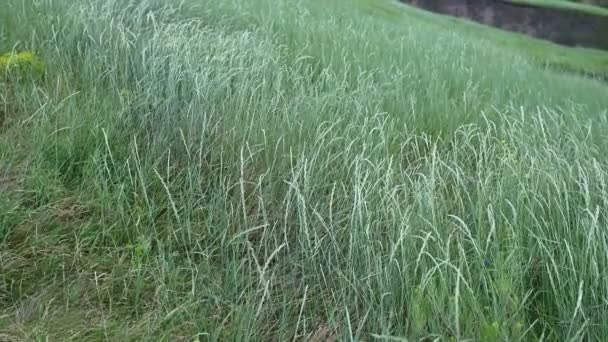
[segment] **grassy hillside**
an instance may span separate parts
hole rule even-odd
[[[0,340],[322,340],[606,340],[608,336],[608,234],[606,230],[608,203],[608,85],[545,67],[551,50],[583,71],[590,55],[605,58],[600,52],[568,49],[533,41],[497,33],[382,1],[260,0],[202,1],[136,0],[129,1],[11,0],[0,2],[0,52],[33,51],[38,58],[6,59],[0,80]],[[536,42],[539,54],[525,47]]]
[[[599,50],[580,48],[568,48],[546,41],[535,39],[523,34],[512,33],[480,24],[464,19],[440,15],[386,1],[364,0],[356,0],[376,15],[399,22],[403,25],[408,25],[413,22],[421,22],[432,30],[446,30],[482,41],[477,43],[483,43],[502,50],[522,56],[542,67],[548,67],[557,71],[581,74],[606,80],[608,79],[608,52]]]

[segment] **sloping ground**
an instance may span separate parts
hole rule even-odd
[[[500,30],[463,19],[443,16],[406,6],[402,6],[382,1],[361,0],[360,4],[376,15],[381,16],[387,20],[395,21],[405,25],[412,21],[417,23],[422,22],[436,30],[447,30],[483,41],[486,45],[523,56],[542,67],[549,67],[554,70],[572,72],[602,79],[608,79],[608,53],[600,50],[566,47],[520,34]]]
[[[608,337],[607,221],[608,203],[608,86],[592,79],[557,73],[541,65],[554,50],[582,69],[590,52],[540,45],[538,59],[521,47],[534,42],[447,20],[385,2],[243,0],[176,3],[168,0],[134,1],[9,0],[0,3],[0,48],[34,51],[45,62],[43,75],[27,67],[4,69],[0,80],[2,120],[0,131],[0,340],[192,340],[196,341],[287,340],[570,340],[605,341]]]
[[[608,51],[608,16],[592,14],[587,12],[555,7],[533,5],[528,3],[497,0],[403,0],[405,3],[437,13],[464,18],[486,25],[496,27],[504,30],[516,32],[564,45],[601,49]]]
[[[608,6],[608,3],[601,4],[601,0],[594,4],[590,1],[586,3],[579,1],[557,0],[513,0],[514,2],[518,2],[526,4],[532,4],[546,7],[568,9],[583,12],[599,15],[608,16],[608,8],[602,7],[600,6]]]

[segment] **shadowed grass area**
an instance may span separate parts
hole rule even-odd
[[[545,67],[545,52],[558,47],[540,44],[541,55],[493,40],[506,36],[382,2],[268,0],[186,1],[179,4],[165,0],[124,1],[10,0],[0,3],[0,45],[6,52],[33,51],[45,62],[43,78],[27,70],[0,79],[0,340],[310,340],[314,341],[424,339],[461,340],[606,340],[608,307],[606,211],[608,207],[608,137],[608,85]],[[588,51],[561,49],[577,56],[572,63],[584,71]]]

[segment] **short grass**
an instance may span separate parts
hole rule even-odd
[[[388,1],[364,0],[357,0],[372,11],[376,15],[381,16],[404,25],[422,25],[432,30],[447,30],[473,38],[479,39],[501,50],[512,52],[525,57],[541,66],[556,70],[608,79],[608,52],[595,49],[566,47],[547,41],[536,39],[523,34],[514,33],[487,26],[463,19],[433,13]]]
[[[0,49],[36,52],[44,62],[44,75],[22,68],[3,72],[0,88],[0,340],[210,340],[387,340],[608,340],[608,234],[606,230],[608,203],[608,85],[591,79],[552,71],[518,50],[502,46],[454,24],[451,31],[415,12],[401,8],[379,15],[389,6],[379,2],[377,7],[349,1],[245,0],[217,1],[122,0],[94,1],[48,0],[32,1],[7,0],[0,4]]]
[[[561,0],[513,0],[517,2],[532,4],[536,5],[556,8],[573,10],[583,12],[604,16],[608,16],[608,8],[602,7],[601,6],[583,3],[577,1]]]

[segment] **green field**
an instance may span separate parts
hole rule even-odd
[[[608,83],[580,75],[608,75],[608,52],[568,48],[424,12],[385,0],[232,0],[228,1],[110,0],[4,0],[0,8],[0,341],[121,341],[125,340],[168,341],[355,341],[608,341]]]

